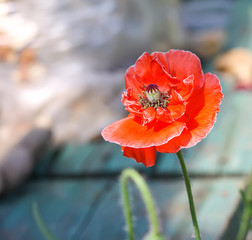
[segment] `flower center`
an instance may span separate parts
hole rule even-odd
[[[158,85],[154,84],[149,84],[145,89],[145,91],[143,91],[143,95],[139,95],[139,99],[138,100],[141,105],[144,109],[147,109],[148,107],[152,107],[155,109],[159,108],[157,107],[166,108],[170,100],[170,97],[168,92],[165,93],[165,92],[160,91]]]

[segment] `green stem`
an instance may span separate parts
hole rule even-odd
[[[128,189],[127,185],[128,179],[130,179],[135,183],[139,190],[146,207],[149,217],[149,218],[151,229],[152,234],[158,236],[160,235],[159,224],[158,219],[155,212],[155,209],[151,194],[144,180],[138,172],[133,169],[127,169],[122,172],[122,173],[120,177],[121,185],[121,190],[124,206],[124,212],[126,220],[128,231],[129,240],[134,240],[134,236],[132,218]]]
[[[246,237],[250,224],[250,222],[252,218],[252,207],[251,203],[252,199],[252,174],[251,172],[250,179],[248,185],[247,190],[244,197],[244,207],[243,214],[241,219],[241,223],[237,237],[237,240],[244,240]]]
[[[37,203],[34,202],[32,205],[33,216],[34,216],[36,223],[39,229],[45,238],[45,239],[50,240],[57,240],[53,234],[51,232],[44,222],[39,213],[39,212],[38,208]]]
[[[128,235],[128,239],[130,240],[134,240],[134,235],[133,226],[131,210],[130,205],[129,192],[128,194],[127,182],[126,180],[127,178],[123,172],[120,178],[121,188],[121,192],[123,200],[124,208],[124,213],[126,221]]]
[[[190,180],[187,171],[183,156],[181,151],[179,151],[178,153],[177,151],[177,156],[180,162],[180,163],[183,173],[185,181],[187,193],[189,201],[191,215],[195,232],[195,236],[197,240],[199,240],[201,239],[196,214],[193,197],[191,187]]]

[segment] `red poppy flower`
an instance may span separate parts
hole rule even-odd
[[[129,67],[125,75],[125,80],[126,90],[122,95],[122,102],[130,113],[127,117],[116,122],[108,126],[102,131],[102,135],[105,140],[116,143],[121,145],[125,156],[132,158],[148,167],[153,166],[156,160],[156,151],[164,153],[176,153],[182,148],[188,148],[193,146],[206,137],[214,125],[221,101],[223,96],[218,78],[214,75],[210,73],[203,74],[199,58],[191,52],[179,50],[171,50],[165,53],[155,52],[151,54],[145,53],[137,60],[135,65]]]

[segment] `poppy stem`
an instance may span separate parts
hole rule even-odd
[[[201,239],[196,214],[193,197],[191,187],[189,176],[187,171],[183,156],[181,151],[179,151],[176,153],[178,158],[179,159],[182,170],[184,176],[186,187],[188,197],[189,201],[190,210],[192,219],[195,232],[195,236],[197,240],[199,240]]]
[[[145,204],[149,217],[150,224],[151,228],[150,234],[151,236],[155,236],[155,239],[163,239],[161,235],[160,236],[160,231],[158,219],[155,210],[155,208],[151,194],[147,185],[143,178],[138,172],[133,169],[125,169],[122,173],[120,177],[121,188],[121,192],[123,200],[124,206],[124,212],[126,220],[128,232],[128,239],[130,240],[134,240],[134,233],[133,229],[132,216],[131,212],[129,195],[127,183],[130,178],[136,185],[141,194],[143,200]]]
[[[128,238],[130,240],[134,240],[134,232],[133,228],[132,215],[130,206],[130,202],[128,189],[127,184],[127,174],[124,173],[126,172],[122,172],[120,179],[121,193],[123,201],[123,208],[126,222],[127,226]]]

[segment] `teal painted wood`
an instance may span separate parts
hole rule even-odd
[[[192,180],[192,187],[195,198],[195,202],[198,215],[200,228],[205,240],[216,240],[227,231],[227,223],[236,210],[239,203],[240,198],[238,189],[243,185],[244,179],[240,178],[221,178],[219,179],[198,179]],[[159,217],[162,223],[162,229],[168,239],[190,239],[193,233],[193,229],[190,216],[188,203],[183,179],[172,181],[151,181],[149,184],[152,194],[159,209]],[[81,229],[76,240],[87,239],[91,240],[106,239],[126,239],[126,233],[124,229],[124,221],[123,214],[119,200],[119,188],[117,184],[111,191],[107,193],[100,205],[88,224],[85,229]],[[134,224],[136,235],[136,239],[142,239],[148,230],[148,224],[143,204],[140,196],[135,187],[131,187],[133,208],[135,220]]]
[[[224,234],[225,231],[229,231],[227,228],[227,224],[237,208],[240,200],[238,189],[243,185],[243,180],[240,178],[233,179],[227,178],[222,178],[220,179],[198,179],[192,180],[192,189],[194,196],[196,208],[200,229],[204,240],[212,240],[217,239]],[[177,188],[180,188],[173,197],[166,202],[167,194],[162,194],[163,201],[164,202],[157,206],[164,206],[161,208],[166,210],[163,217],[164,229],[167,235],[171,237],[171,239],[190,239],[194,232],[190,216],[188,203],[183,180],[177,183]],[[155,186],[152,191],[154,196],[159,194],[160,191]],[[163,187],[165,187],[165,183],[163,183]]]
[[[137,168],[139,170],[146,170],[146,169],[142,164],[138,164],[132,159],[127,158],[123,156],[123,154],[119,145],[107,142],[106,142],[102,140],[102,141],[98,143],[95,148],[93,155],[92,154],[93,161],[88,164],[87,169],[85,169],[85,172],[92,173],[104,173],[108,174],[113,173],[120,173],[124,168],[131,167]]]
[[[236,105],[234,111],[239,117],[234,126],[232,130],[233,132],[232,138],[228,141],[225,154],[225,158],[226,162],[223,166],[223,172],[228,173],[236,172],[237,173],[245,173],[249,174],[252,170],[252,124],[251,126],[252,120],[252,111],[250,111],[250,107],[252,103],[252,96],[251,92],[239,92],[235,95],[236,101]]]
[[[135,168],[141,171],[148,171],[142,164],[138,164],[132,159],[124,157],[119,145],[107,142],[102,140],[98,142],[93,142],[85,145],[83,144],[69,144],[64,147],[58,158],[54,162],[48,171],[52,175],[59,175],[88,174],[101,174],[120,173],[124,168],[131,167]]]
[[[205,192],[206,194],[202,200],[200,205],[198,208],[198,220],[202,228],[201,234],[203,239],[211,239],[220,239],[226,232],[230,232],[234,233],[238,230],[239,224],[239,219],[237,219],[237,226],[229,226],[231,219],[235,212],[238,208],[241,201],[239,191],[240,189],[244,189],[245,185],[245,178],[239,178],[235,179],[227,178],[221,179],[215,179],[211,185],[211,180],[200,180],[204,182],[201,184],[199,180],[201,191]],[[193,226],[187,226],[186,232],[189,231],[193,232]],[[237,234],[233,235],[234,239]],[[198,192],[200,197],[201,192]],[[197,197],[197,191],[195,195]]]
[[[29,183],[21,187],[12,194],[1,200],[0,205],[0,239],[11,240],[44,240],[40,232],[37,227],[33,218],[31,207],[35,200],[38,204],[41,216],[55,235],[61,240],[73,238],[77,229],[84,228],[97,205],[109,187],[109,182],[104,180],[98,181],[91,180],[79,181],[57,181],[59,180],[50,181],[46,180],[37,182]]]
[[[88,171],[89,168],[89,164],[93,164],[92,161],[95,161],[95,150],[99,149],[98,153],[103,151],[102,150],[99,144],[93,143],[89,143],[84,145],[82,144],[69,144],[64,147],[57,159],[53,165],[49,170],[50,174],[68,174],[81,173],[84,171]]]

